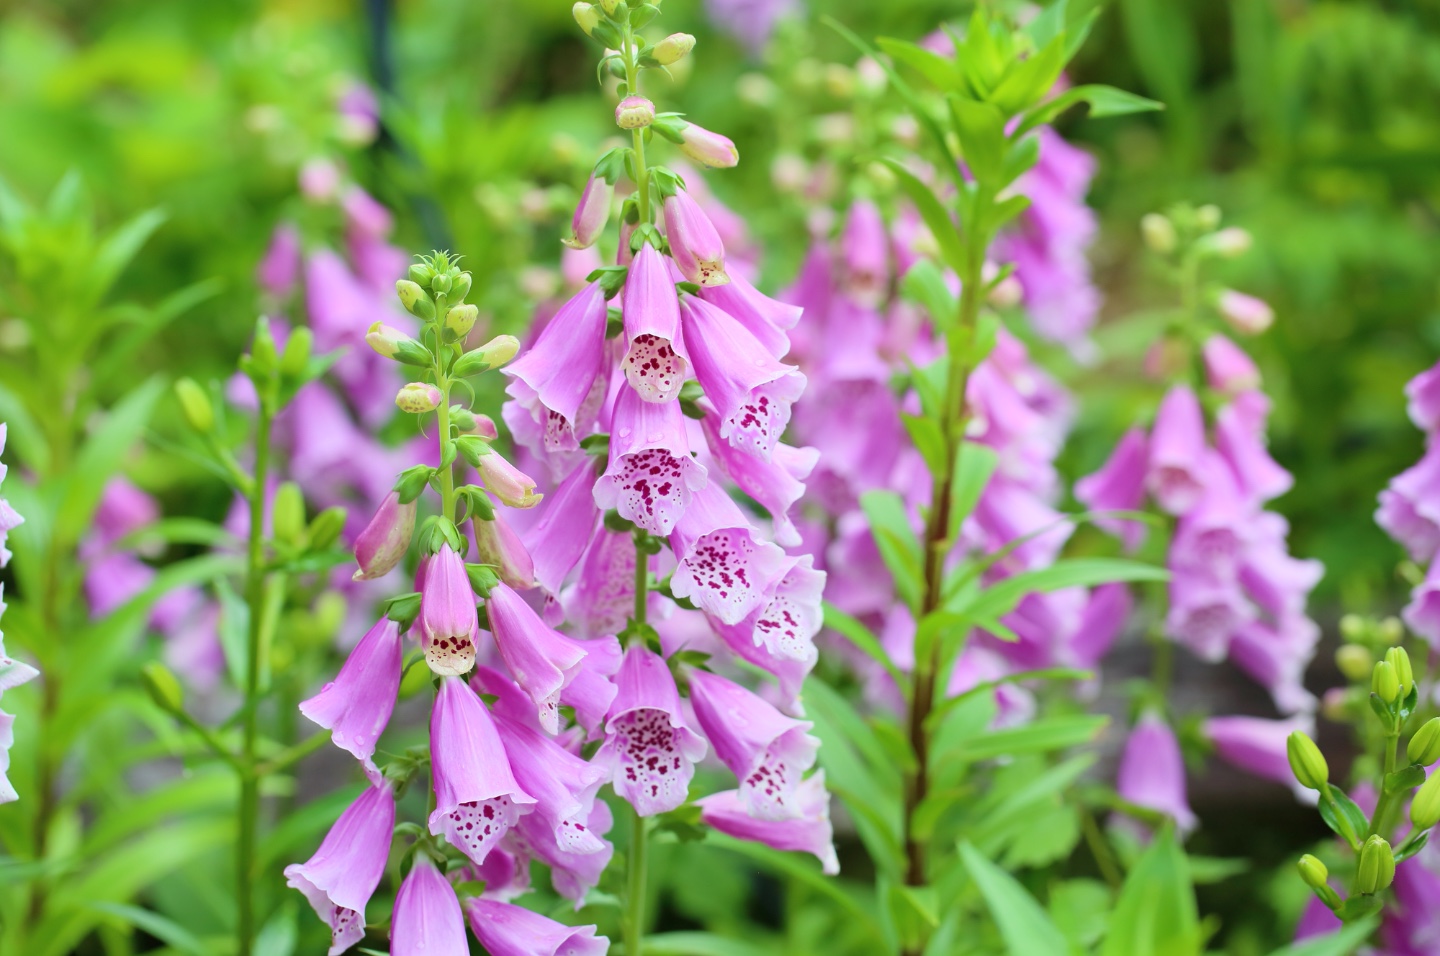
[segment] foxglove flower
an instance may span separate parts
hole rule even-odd
[[[801,782],[795,795],[795,804],[799,812],[798,818],[780,821],[757,819],[749,814],[739,790],[724,791],[698,800],[702,821],[723,833],[747,841],[762,843],[779,850],[807,852],[819,859],[824,873],[835,876],[840,870],[833,842],[833,831],[829,816],[829,793],[825,790],[823,770],[815,773]]]
[[[486,489],[493,494],[504,504],[512,508],[528,509],[538,504],[543,496],[535,493],[536,484],[534,480],[520,471],[500,454],[493,451],[482,454],[476,467]]]
[[[805,379],[796,368],[775,360],[760,341],[720,310],[701,299],[687,296],[680,304],[688,349],[697,377],[709,401],[715,405],[720,418],[720,435],[734,446],[767,461],[790,419],[790,406],[805,389]]]
[[[1405,387],[1408,415],[1415,426],[1428,434],[1440,431],[1440,364],[1414,377]]]
[[[795,327],[803,311],[801,307],[778,301],[758,291],[743,277],[737,274],[730,276],[730,282],[725,285],[702,287],[700,296],[737,321],[758,340],[776,358],[782,358],[790,349],[790,342],[786,332]]]
[[[1075,485],[1075,496],[1093,511],[1137,510],[1143,505],[1145,493],[1147,452],[1145,432],[1139,428],[1132,428],[1125,433],[1104,465],[1100,470],[1077,481]],[[1144,539],[1146,525],[1137,521],[1103,517],[1096,520],[1098,526],[1121,539],[1128,550],[1135,550]]]
[[[1188,387],[1176,386],[1165,397],[1158,411],[1150,438],[1147,482],[1150,490],[1162,508],[1170,514],[1182,514],[1190,510],[1198,501],[1204,489],[1200,467],[1205,455],[1205,427],[1199,401]]]
[[[455,676],[468,672],[475,663],[474,637],[478,627],[476,602],[462,558],[447,545],[442,545],[441,550],[425,561],[422,587],[422,596],[418,622],[428,666],[437,674]]]
[[[1212,335],[1203,345],[1202,352],[1207,382],[1211,388],[1221,393],[1234,394],[1259,389],[1261,382],[1260,373],[1254,362],[1245,351],[1224,335]]]
[[[269,245],[257,268],[256,280],[266,292],[277,297],[283,297],[289,294],[298,280],[301,265],[300,231],[291,223],[280,223],[275,228]]]
[[[402,883],[396,897],[391,930],[391,956],[468,956],[469,950],[463,915],[454,889],[425,852],[416,853],[413,867]]]
[[[491,956],[605,956],[610,946],[607,937],[595,937],[596,926],[569,927],[516,905],[478,898],[467,901],[465,908],[472,931]]]
[[[636,389],[623,389],[615,403],[610,440],[608,469],[595,485],[594,498],[599,508],[615,508],[621,516],[654,535],[669,535],[682,514],[688,511],[693,494],[707,485],[706,470],[690,456],[684,416],[677,401],[650,402]]]
[[[355,540],[355,554],[359,568],[353,575],[354,580],[368,580],[384,576],[396,567],[407,553],[413,535],[418,502],[401,503],[397,492],[391,491],[384,499],[369,523]]]
[[[577,643],[563,636],[545,624],[521,597],[501,582],[492,589],[485,605],[490,626],[501,655],[515,680],[533,701],[538,709],[540,725],[550,734],[559,733],[559,692],[573,679],[586,653]]]
[[[1170,605],[1166,620],[1167,632],[1203,660],[1214,662],[1224,659],[1233,636],[1240,627],[1254,619],[1254,610],[1235,582],[1220,579],[1199,570],[1172,576],[1169,586]]]
[[[1290,786],[1301,800],[1312,803],[1318,799],[1318,795],[1302,787],[1296,782],[1287,757],[1286,740],[1293,731],[1313,732],[1314,718],[1303,716],[1282,720],[1273,720],[1243,716],[1211,717],[1204,725],[1205,733],[1223,760],[1254,775]]]
[[[379,776],[373,757],[378,740],[387,725],[395,705],[402,674],[403,657],[398,624],[382,617],[361,640],[352,651],[334,681],[328,682],[319,693],[298,705],[301,713],[318,725],[332,732],[332,742],[360,760],[368,776],[375,781]]]
[[[1117,773],[1117,790],[1120,796],[1129,802],[1158,811],[1170,817],[1183,834],[1192,830],[1198,822],[1186,799],[1185,768],[1177,740],[1168,725],[1157,715],[1148,712],[1139,721],[1128,738]]]
[[[595,464],[587,456],[549,496],[547,504],[532,527],[522,536],[532,557],[536,582],[551,595],[558,595],[563,582],[576,565],[590,540],[600,516],[594,492],[598,476]]]
[[[1315,697],[1304,687],[1303,676],[1321,636],[1318,624],[1301,614],[1290,614],[1273,622],[1253,621],[1239,627],[1233,636],[1227,651],[1231,660],[1270,692],[1278,710],[1286,714],[1315,710]]]
[[[6,541],[8,534],[26,520],[16,512],[4,498],[0,496],[0,570],[8,564],[12,554],[6,547]],[[0,422],[0,454],[3,454],[7,436],[7,423]],[[7,473],[7,467],[0,461],[0,483],[3,483]]]
[[[629,648],[615,681],[618,691],[606,723],[606,737],[593,761],[609,769],[616,794],[631,803],[641,817],[671,811],[685,802],[696,762],[703,758],[708,749],[705,740],[686,725],[673,677],[664,659],[638,644]]]
[[[1392,538],[1405,547],[1413,560],[1421,563],[1431,561],[1440,549],[1440,444],[1429,448],[1419,462],[1391,480],[1388,487],[1380,493],[1375,520]]]
[[[712,483],[698,492],[671,534],[671,548],[679,559],[679,564],[670,581],[674,596],[691,599],[700,608],[726,624],[735,624],[762,605],[788,569],[785,553],[774,544],[759,539],[734,501]]]
[[[1249,391],[1239,395],[1217,414],[1215,433],[1216,448],[1230,466],[1244,493],[1256,502],[1265,502],[1286,492],[1294,484],[1291,475],[1271,458],[1263,443],[1265,421],[1269,410],[1269,401],[1261,392]]]
[[[497,714],[495,724],[511,761],[510,765],[520,786],[536,800],[535,808],[525,826],[548,831],[550,841],[562,852],[579,855],[597,853],[605,849],[605,842],[589,830],[587,822],[595,803],[597,790],[608,779],[605,770],[566,751],[551,738],[520,722]]]
[[[783,547],[791,548],[801,544],[800,535],[788,512],[804,494],[806,487],[804,481],[813,471],[821,455],[817,448],[797,448],[781,443],[776,444],[769,459],[765,460],[737,449],[721,437],[718,418],[711,410],[707,410],[702,425],[708,449],[726,475],[770,514],[774,540]]]
[[[488,853],[520,817],[534,809],[535,798],[524,792],[515,780],[505,749],[487,709],[465,682],[455,677],[443,677],[430,722],[433,775],[436,805],[428,820],[430,833],[443,836],[477,865],[483,863]]]
[[[1229,289],[1221,291],[1217,305],[1222,318],[1240,334],[1253,335],[1263,332],[1273,323],[1274,315],[1270,306],[1258,298]]]
[[[823,623],[822,596],[826,580],[826,573],[813,568],[813,555],[803,555],[799,557],[787,557],[788,566],[763,605],[733,626],[712,620],[712,625],[731,646],[747,641],[773,659],[798,662],[813,662],[816,656],[814,640]]]
[[[589,638],[621,632],[634,606],[636,548],[631,534],[613,532],[603,527],[597,531],[583,557],[577,581],[566,602],[566,612],[579,636]]]
[[[583,288],[551,319],[535,344],[505,368],[505,373],[514,379],[507,391],[529,409],[536,422],[543,426],[545,448],[556,452],[577,449],[576,428],[588,425],[593,419],[604,396],[605,331],[607,320],[607,309],[603,290],[597,281]]]
[[[366,789],[337,820],[316,852],[306,863],[287,866],[284,871],[288,886],[301,891],[317,913],[331,927],[332,939],[329,956],[336,956],[364,939],[366,906],[382,878],[389,854],[395,821],[395,803],[389,784],[383,781]]]
[[[535,587],[535,568],[532,558],[520,538],[511,528],[498,511],[492,520],[477,519],[472,523],[478,560],[482,563],[494,566],[502,582],[510,587],[523,590]]]
[[[869,199],[859,199],[851,205],[840,241],[840,256],[843,269],[841,283],[848,293],[859,302],[872,307],[881,302],[889,282],[889,239],[878,207]]]
[[[609,218],[614,191],[613,185],[602,176],[592,172],[582,193],[572,219],[571,236],[561,241],[572,248],[581,249],[590,247],[599,239]]]
[[[797,790],[805,774],[814,762],[820,741],[808,733],[813,724],[787,717],[750,691],[716,674],[698,670],[690,673],[691,699],[696,717],[718,758],[737,776],[741,801],[750,815],[763,820],[798,819]]]
[[[680,149],[691,160],[709,168],[731,168],[738,164],[738,152],[730,138],[687,122],[680,132]]]
[[[646,243],[637,254],[626,279],[623,308],[624,330],[628,346],[621,366],[631,386],[645,402],[668,403],[677,398],[689,371],[689,363],[680,345],[680,310],[675,287],[670,278],[665,260],[657,250]]]
[[[670,246],[672,259],[683,276],[689,281],[703,287],[722,286],[731,281],[725,269],[725,247],[709,218],[683,187],[665,199],[663,207],[666,236]]]

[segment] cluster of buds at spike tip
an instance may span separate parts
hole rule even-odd
[[[1372,673],[1371,688],[1372,692],[1380,701],[1388,706],[1392,706],[1398,702],[1402,696],[1401,682],[1396,669],[1388,659],[1376,662]]]
[[[1328,785],[1328,764],[1318,747],[1310,737],[1301,731],[1294,731],[1288,736],[1286,744],[1287,756],[1292,772],[1301,786],[1311,790],[1324,791]]]
[[[1356,874],[1355,891],[1363,895],[1372,895],[1388,888],[1394,879],[1396,863],[1391,846],[1385,839],[1376,833],[1368,837],[1360,850]]]

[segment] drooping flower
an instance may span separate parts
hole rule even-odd
[[[392,956],[469,956],[469,947],[465,932],[465,922],[455,890],[437,868],[426,852],[416,853],[413,867],[402,883],[396,897],[390,936]]]
[[[369,523],[355,540],[355,555],[359,568],[354,573],[354,580],[368,580],[384,576],[396,567],[408,551],[413,536],[418,504],[415,500],[402,505],[397,492],[391,491],[384,499]]]
[[[542,426],[546,448],[557,452],[577,448],[576,429],[586,427],[597,413],[604,394],[605,331],[607,312],[603,289],[597,281],[588,285],[567,302],[546,325],[538,340],[517,359],[505,367],[505,373],[515,379],[506,390],[528,409],[533,419]]]
[[[486,603],[489,624],[502,657],[515,680],[534,702],[538,709],[541,726],[552,735],[559,732],[559,702],[561,690],[572,680],[586,654],[579,644],[561,635],[542,621],[522,598],[503,583],[492,588]]]
[[[536,482],[518,469],[500,454],[493,450],[480,456],[476,468],[486,489],[493,494],[504,504],[513,508],[525,509],[532,508],[540,502],[542,495],[535,493]]]
[[[744,514],[729,496],[714,485],[708,485],[697,493],[671,535],[671,547],[680,562],[670,581],[676,597],[687,598],[725,624],[735,624],[759,607],[773,591],[788,568],[785,554],[779,547],[758,537]]]
[[[536,800],[521,789],[512,772],[507,753],[486,707],[464,681],[456,677],[443,677],[430,722],[433,777],[436,805],[428,820],[430,833],[443,836],[476,864],[483,864],[487,855],[522,814],[532,812]]]
[[[701,288],[700,296],[738,322],[768,349],[775,358],[782,358],[791,349],[787,331],[795,327],[803,311],[801,307],[776,300],[760,292],[741,275],[731,275],[728,284]]]
[[[1182,833],[1192,830],[1197,822],[1186,797],[1185,768],[1177,740],[1168,725],[1157,715],[1147,712],[1135,726],[1126,743],[1117,774],[1117,792],[1127,801],[1165,814],[1171,818]]]
[[[697,720],[718,757],[738,778],[740,798],[750,815],[763,820],[798,819],[797,790],[806,771],[813,765],[820,741],[808,733],[812,724],[785,716],[754,693],[718,675],[697,669],[690,674],[691,698]]]
[[[480,563],[494,566],[501,581],[510,587],[523,590],[535,587],[535,568],[531,556],[520,538],[500,513],[496,512],[492,520],[475,519],[472,524],[476,546],[476,556]]]
[[[522,536],[532,557],[535,581],[552,596],[558,595],[562,584],[580,559],[590,540],[600,516],[593,492],[598,476],[596,464],[587,457],[550,494],[545,508],[541,509],[538,519]]]
[[[636,254],[625,283],[623,311],[624,329],[628,347],[621,366],[629,383],[641,398],[650,403],[668,403],[677,397],[688,374],[689,362],[679,345],[680,329],[680,310],[676,290],[663,257],[653,246],[646,244]]]
[[[558,745],[553,739],[523,723],[498,714],[494,721],[510,757],[510,764],[518,782],[536,801],[535,809],[525,826],[548,833],[550,841],[562,852],[580,855],[602,852],[606,847],[603,840],[589,829],[587,822],[594,806],[597,791],[609,776],[602,767],[587,762]]]
[[[478,898],[466,901],[465,908],[472,930],[491,956],[603,956],[609,951],[608,938],[595,936],[596,926],[570,927],[516,905]]]
[[[403,655],[398,624],[382,617],[361,640],[352,651],[334,681],[326,683],[319,693],[298,705],[301,713],[318,725],[332,731],[331,742],[358,758],[372,780],[379,778],[373,757],[378,740],[387,725],[395,704],[402,673]]]
[[[1144,503],[1147,454],[1145,432],[1138,427],[1128,430],[1117,444],[1109,459],[1100,470],[1077,481],[1075,485],[1075,496],[1093,511],[1138,510]],[[1105,517],[1096,520],[1098,526],[1120,538],[1131,551],[1137,548],[1145,536],[1145,525],[1137,521]]]
[[[767,461],[790,419],[790,406],[805,389],[805,378],[795,367],[776,361],[762,343],[729,316],[702,299],[686,296],[680,305],[687,345],[695,372],[708,400],[716,407],[720,420],[719,434],[733,446]]]
[[[606,722],[606,737],[593,760],[610,770],[615,793],[632,804],[642,817],[670,811],[685,802],[696,762],[703,758],[708,748],[705,739],[690,729],[685,722],[674,680],[664,659],[639,644],[629,648],[615,680],[618,691]]]
[[[331,927],[332,939],[329,956],[336,956],[364,938],[366,906],[382,878],[390,849],[395,820],[395,802],[389,783],[381,781],[367,788],[337,820],[316,852],[306,863],[288,865],[284,871],[288,886],[301,891],[317,913]]]
[[[1313,732],[1314,718],[1305,716],[1276,720],[1244,716],[1224,716],[1208,718],[1204,726],[1205,733],[1223,760],[1254,775],[1290,786],[1301,800],[1312,803],[1318,798],[1315,793],[1302,787],[1296,782],[1287,757],[1286,740],[1293,731]]]
[[[801,544],[800,535],[790,514],[791,509],[806,492],[805,479],[812,473],[820,457],[819,450],[811,447],[799,448],[782,443],[776,443],[768,460],[741,451],[721,437],[718,416],[707,410],[702,426],[708,449],[725,474],[769,513],[775,542],[783,547],[791,548]]]
[[[723,286],[730,281],[725,266],[725,247],[710,219],[684,188],[665,199],[663,206],[666,236],[671,248],[671,257],[682,275],[689,281],[702,287]]]
[[[581,195],[572,219],[571,236],[561,241],[572,248],[581,249],[590,247],[599,239],[609,218],[614,192],[613,186],[605,177],[592,172]]]
[[[479,626],[475,597],[461,557],[447,545],[442,545],[440,551],[426,560],[421,588],[422,595],[418,623],[428,666],[437,674],[452,676],[467,673],[475,662],[474,636]]]
[[[638,389],[622,389],[613,414],[607,470],[594,486],[594,502],[601,508],[615,508],[619,514],[654,535],[668,535],[682,515],[689,510],[693,494],[705,487],[708,479],[704,467],[691,458],[684,417],[676,401],[647,401]]]
[[[1147,481],[1150,490],[1162,508],[1169,513],[1178,515],[1189,511],[1197,502],[1204,489],[1203,480],[1200,470],[1206,449],[1204,419],[1198,399],[1188,387],[1176,386],[1167,393],[1159,408],[1149,442],[1149,471]]]
[[[807,852],[819,859],[824,873],[835,876],[840,870],[833,842],[833,831],[829,816],[829,794],[825,787],[825,776],[823,770],[814,773],[800,784],[795,795],[795,804],[799,812],[798,818],[781,821],[758,819],[748,814],[746,804],[738,790],[723,791],[698,800],[702,821],[723,833],[744,840],[762,843],[779,850]]]

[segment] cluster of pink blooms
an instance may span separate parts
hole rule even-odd
[[[1429,567],[1426,577],[1414,590],[1411,601],[1402,614],[1406,625],[1434,648],[1440,648],[1440,563],[1434,560],[1440,550],[1440,441],[1435,440],[1440,431],[1440,364],[1416,377],[1407,384],[1408,411],[1412,422],[1426,434],[1426,451],[1419,462],[1391,480],[1386,489],[1380,493],[1376,521],[1393,539],[1404,547],[1413,561]]]
[[[908,210],[888,231],[877,206],[863,198],[852,204],[837,242],[816,242],[786,299],[804,307],[805,320],[795,333],[795,355],[809,379],[811,392],[796,413],[794,433],[820,453],[807,495],[807,517],[798,523],[806,546],[831,576],[830,601],[873,628],[901,669],[911,666],[914,622],[907,607],[897,599],[859,501],[866,491],[888,488],[901,494],[918,530],[920,510],[930,504],[931,478],[904,428],[902,415],[919,411],[916,394],[896,395],[891,381],[912,363],[921,368],[941,355],[944,347],[919,309],[893,293],[898,280],[919,258],[915,247],[923,241]],[[996,452],[999,465],[963,529],[955,552],[987,555],[1033,533],[987,573],[987,583],[1054,563],[1072,530],[1056,507],[1063,489],[1054,462],[1070,426],[1072,403],[1067,391],[1033,362],[1023,343],[1002,329],[993,352],[969,376],[966,398],[973,415],[967,438]],[[981,633],[971,639],[952,673],[952,694],[1003,675],[1045,666],[1093,666],[1110,646],[1130,607],[1123,587],[1077,588],[1030,595],[1001,622],[1020,639],[1012,642]],[[1024,720],[1034,711],[1027,691],[1007,684],[998,691],[1002,721]],[[866,659],[857,659],[856,665],[872,679],[872,696],[894,700],[887,675]],[[1003,282],[996,292],[1013,296]]]
[[[16,801],[19,796],[8,780],[9,751],[13,743],[13,726],[15,717],[0,710],[0,804]],[[33,667],[6,655],[3,642],[3,633],[0,633],[0,695],[33,679],[39,674]],[[23,523],[24,518],[16,512],[4,498],[0,498],[0,569],[5,569],[12,555],[6,546],[8,533]],[[0,454],[3,454],[7,435],[7,425],[0,422]],[[4,481],[7,471],[5,464],[0,461],[0,484]],[[4,613],[3,588],[0,588],[0,616]]]
[[[1189,385],[1175,385],[1166,395],[1149,430],[1137,426],[1127,431],[1102,469],[1076,483],[1076,496],[1094,511],[1139,510],[1149,501],[1176,521],[1166,563],[1171,573],[1166,634],[1205,661],[1229,660],[1266,688],[1285,720],[1230,715],[1208,719],[1205,732],[1222,758],[1250,773],[1294,785],[1285,753],[1285,739],[1293,730],[1313,731],[1314,697],[1304,688],[1303,677],[1319,638],[1319,627],[1306,615],[1307,596],[1324,572],[1319,562],[1291,557],[1287,548],[1288,524],[1264,505],[1290,488],[1291,476],[1270,457],[1263,438],[1270,402],[1260,389],[1259,369],[1233,341],[1218,333],[1205,342],[1202,353],[1206,384],[1219,406],[1209,427],[1199,397]],[[1120,792],[1133,802],[1172,815],[1184,828],[1195,821],[1186,803],[1183,767],[1172,732],[1159,715],[1144,717],[1131,735],[1119,772]],[[1100,523],[1134,549],[1145,532],[1141,522],[1104,518]]]

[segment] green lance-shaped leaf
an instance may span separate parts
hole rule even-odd
[[[861,495],[861,504],[883,559],[892,576],[898,593],[913,611],[919,608],[924,585],[923,577],[924,557],[920,543],[916,536],[903,500],[898,493],[882,490],[874,490]]]
[[[960,851],[965,867],[981,893],[1011,956],[1034,956],[1041,953],[1062,956],[1069,951],[1068,943],[1045,911],[1021,884],[968,843],[961,843]]]
[[[1196,902],[1185,856],[1176,841],[1171,828],[1166,826],[1135,864],[1122,887],[1100,956],[1198,956],[1203,950],[1203,934],[1199,922]]]

